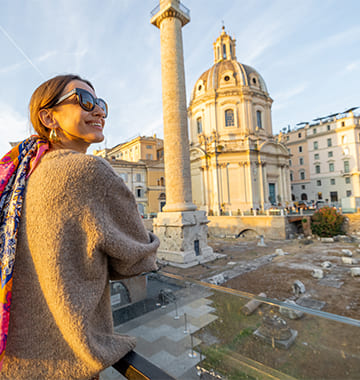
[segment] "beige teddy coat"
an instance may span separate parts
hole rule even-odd
[[[134,197],[122,180],[104,159],[68,150],[57,150],[46,154],[28,180],[18,237],[13,283],[13,292],[8,339],[3,368],[0,374],[0,379],[22,380],[88,379],[114,363],[135,346],[135,339],[114,333],[110,300],[109,280],[125,278],[156,269],[155,256],[159,242],[155,235],[147,232],[139,215]]]

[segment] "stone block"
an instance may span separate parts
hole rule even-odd
[[[284,316],[290,319],[298,319],[302,317],[304,313],[300,311],[288,308],[284,306],[281,306],[279,310],[280,313]],[[286,299],[284,302],[291,305],[296,305],[296,302],[292,300]]]
[[[348,257],[352,257],[353,255],[352,251],[348,249],[342,249],[341,251],[343,255],[347,256]]]
[[[321,264],[322,268],[327,269],[331,268],[332,267],[332,263],[328,261],[326,261]]]
[[[360,275],[360,267],[355,267],[357,268],[351,268],[351,273],[352,277],[359,277]]]
[[[342,257],[342,261],[344,264],[348,264],[352,265],[353,263],[353,259],[350,257]]]
[[[324,237],[320,238],[320,241],[324,243],[333,243],[334,241],[334,239],[330,237]]]
[[[315,278],[320,279],[324,277],[323,270],[319,269],[314,269],[312,273],[312,276]]]

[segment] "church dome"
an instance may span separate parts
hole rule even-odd
[[[222,33],[214,43],[214,51],[215,61],[213,66],[202,74],[196,82],[191,95],[191,103],[205,95],[224,90],[234,90],[234,88],[246,93],[246,89],[262,93],[267,96],[269,96],[265,82],[261,75],[253,68],[247,65],[237,62],[235,54],[235,40],[228,35],[223,27]]]

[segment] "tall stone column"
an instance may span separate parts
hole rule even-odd
[[[215,259],[212,248],[207,245],[207,226],[208,220],[204,211],[198,211],[192,201],[190,162],[187,119],[185,80],[182,35],[181,28],[190,21],[190,11],[182,5],[179,0],[160,0],[159,5],[152,12],[151,23],[160,29],[162,90],[163,106],[164,138],[164,151],[166,186],[166,204],[161,213],[153,221],[154,232],[160,237],[160,246],[158,252],[158,258],[167,262],[188,266]]]

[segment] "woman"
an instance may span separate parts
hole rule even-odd
[[[159,241],[154,235],[146,231],[139,215],[134,198],[122,180],[105,160],[85,154],[90,144],[104,140],[103,129],[108,110],[104,100],[97,98],[92,84],[74,75],[63,75],[51,79],[41,85],[33,94],[30,103],[30,116],[32,124],[38,135],[26,140],[4,157],[0,164],[0,257],[2,261],[2,313],[0,358],[3,362],[0,379],[89,379],[117,361],[135,346],[135,338],[114,334],[110,301],[109,280],[121,279],[156,269],[155,257]]]

